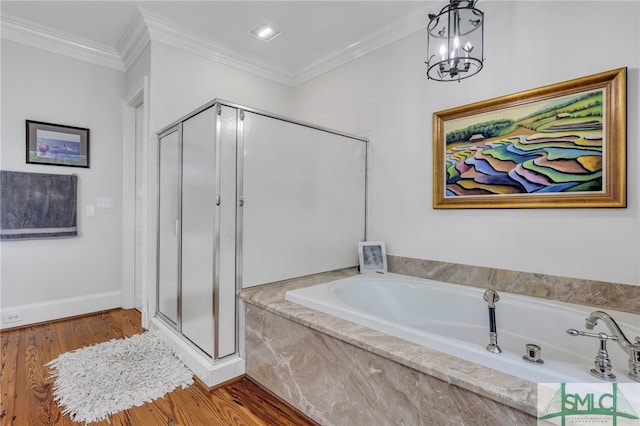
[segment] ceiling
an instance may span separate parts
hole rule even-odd
[[[298,83],[315,68],[317,74],[426,27],[427,13],[439,10],[446,1],[214,1],[4,1],[0,3],[3,22],[29,28],[30,32],[48,32],[62,38],[67,37],[76,45],[84,43],[92,46],[94,50],[110,50],[122,56],[123,39],[137,19],[149,26],[149,22],[162,23],[157,27],[168,28],[187,35],[188,39],[229,54],[253,64],[253,68],[262,66]],[[269,42],[258,40],[247,33],[264,18],[282,28],[282,35]],[[3,38],[10,38],[9,32],[3,30]]]

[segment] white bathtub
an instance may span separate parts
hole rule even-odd
[[[489,342],[488,309],[483,297],[484,289],[452,284],[388,273],[384,274],[370,273],[287,292],[285,299],[334,316],[512,375],[537,383],[598,382],[590,373],[600,342],[595,338],[570,336],[565,331],[571,327],[586,332],[585,319],[595,308],[498,292],[501,298],[496,304],[498,343],[503,352],[499,354],[490,353],[485,348]],[[640,315],[603,309],[614,318],[630,341],[640,334]],[[628,378],[628,355],[614,342],[608,342],[608,348],[618,382],[634,382]],[[540,345],[543,364],[532,364],[522,359],[527,342]],[[593,332],[609,332],[600,320]]]

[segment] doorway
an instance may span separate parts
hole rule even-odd
[[[147,296],[148,258],[148,234],[146,217],[148,212],[148,198],[146,170],[147,170],[148,149],[146,142],[148,138],[148,78],[144,77],[130,92],[124,99],[124,108],[123,173],[123,250],[122,265],[123,269],[122,300],[122,308],[135,308],[141,312],[143,326],[147,326],[148,316]]]
[[[135,170],[134,174],[135,200],[135,210],[134,219],[135,223],[134,242],[134,307],[138,310],[142,312],[142,290],[143,286],[142,281],[142,272],[143,246],[143,206],[144,202],[143,169],[143,145],[144,123],[144,103],[140,103],[135,109]]]

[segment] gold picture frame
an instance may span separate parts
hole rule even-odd
[[[626,67],[564,82],[433,113],[433,209],[487,208],[613,208],[626,207]]]

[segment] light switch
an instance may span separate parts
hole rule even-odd
[[[98,198],[96,201],[96,207],[101,208],[113,208],[114,206],[113,199],[111,198]]]
[[[93,205],[86,205],[86,216],[93,217],[91,216],[95,216],[95,206]]]

